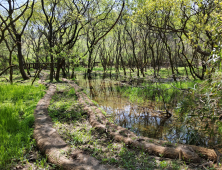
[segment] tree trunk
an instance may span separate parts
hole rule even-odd
[[[10,77],[9,78],[12,85],[13,83],[13,67],[10,67]],[[10,51],[9,61],[9,65],[12,65],[12,51]]]
[[[53,62],[55,61],[53,60],[53,55],[52,54],[50,54],[50,58],[51,58],[51,63],[50,63],[50,81],[52,82],[53,81],[53,73],[54,73],[54,63]],[[51,50],[50,50],[51,51]],[[51,52],[50,53],[51,53]]]
[[[157,77],[156,70],[156,66],[155,55],[154,51],[153,46],[149,45],[151,52],[152,59],[153,63],[154,77],[155,79]]]
[[[120,53],[121,63],[122,67],[124,71],[124,76],[126,76],[126,71],[125,67],[122,56]]]
[[[59,81],[59,78],[61,66],[62,59],[60,57],[57,61],[57,65],[56,76],[55,77],[56,81]]]
[[[62,70],[63,78],[67,78],[66,69],[65,71],[65,67],[66,63],[65,65],[65,59],[63,59],[61,65]],[[68,72],[69,72],[69,71],[68,70]]]
[[[70,75],[70,64],[69,59],[67,64],[68,68],[68,75]]]
[[[24,65],[27,70],[28,75],[31,77],[31,75],[29,71],[29,69],[26,63],[23,55],[22,54]]]
[[[144,69],[143,66],[140,70],[140,71],[144,78],[145,76]]]
[[[92,67],[93,69],[92,64],[92,52],[94,51],[90,50],[89,52],[88,65],[87,74],[90,75],[92,71]]]
[[[71,79],[74,78],[74,67],[73,65],[71,76],[70,77]]]
[[[172,74],[174,81],[177,81],[176,78],[174,70],[173,61],[172,60],[171,51],[168,52],[169,56],[170,62]]]
[[[137,66],[137,77],[139,77],[139,74],[140,70],[139,66]]]
[[[23,63],[22,49],[21,40],[21,35],[17,34],[16,36],[17,46],[18,54],[17,55],[19,63],[19,69],[23,79],[26,80],[30,78],[26,75],[26,74],[24,70]]]

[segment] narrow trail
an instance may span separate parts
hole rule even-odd
[[[72,157],[67,157],[66,154],[70,152],[70,148],[65,142],[59,135],[53,127],[53,124],[51,119],[48,114],[48,110],[47,109],[50,103],[50,101],[52,97],[56,91],[56,86],[50,83],[47,92],[43,98],[39,101],[36,108],[34,112],[35,122],[34,137],[36,141],[37,145],[41,152],[46,154],[49,162],[55,164],[59,166],[63,169],[74,170],[114,170],[118,169],[108,165],[101,165],[100,162],[96,159],[88,155],[82,154],[81,152],[77,151],[76,152],[72,152]],[[43,83],[43,80],[41,80],[41,83]]]

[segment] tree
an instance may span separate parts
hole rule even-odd
[[[118,16],[114,23],[110,23],[110,20],[113,21],[112,17],[115,13],[113,15],[112,11],[114,7],[115,3],[115,1],[111,7],[110,7],[109,3],[108,3],[103,6],[104,4],[100,5],[98,10],[97,4],[99,4],[95,1],[96,3],[91,5],[91,10],[88,11],[87,16],[88,17],[87,20],[91,22],[85,28],[86,39],[88,51],[88,68],[87,73],[90,75],[94,66],[94,62],[93,61],[92,56],[94,49],[99,41],[103,38],[112,30],[119,20],[121,16],[125,5],[125,1],[123,0],[123,2],[122,7]],[[101,11],[103,12],[98,13],[97,10]]]
[[[17,55],[19,63],[19,69],[22,76],[24,80],[29,79],[29,78],[26,74],[23,66],[24,62],[22,52],[22,37],[24,33],[26,27],[33,13],[34,5],[35,1],[33,0],[32,2],[29,0],[28,0],[23,4],[19,6],[14,0],[8,0],[7,3],[7,5],[4,5],[0,4],[3,8],[5,11],[6,18],[5,20],[2,16],[1,18],[5,26],[5,27],[3,30],[1,39],[2,37],[4,40],[4,34],[6,30],[8,31],[11,36],[11,38],[15,41],[17,48]]]
[[[204,74],[206,70],[206,62],[211,56],[211,52],[216,44],[217,44],[221,36],[214,36],[215,31],[214,27],[218,21],[218,12],[217,12],[221,5],[219,1],[207,0],[208,1],[202,0],[197,2],[187,1],[167,0],[155,1],[146,0],[142,1],[138,1],[138,8],[134,8],[134,15],[131,17],[133,21],[141,26],[145,27],[149,27],[150,30],[154,31],[162,37],[164,44],[170,58],[169,51],[170,53],[171,49],[169,49],[169,43],[167,34],[170,34],[180,39],[179,43],[181,43],[177,48],[179,48],[184,45],[182,43],[187,43],[192,49],[193,53],[185,54],[182,55],[187,63],[189,67],[195,67],[190,69],[192,74],[200,79],[204,79]],[[169,58],[172,69],[172,73],[173,71],[174,64],[172,59]],[[196,60],[195,66],[190,62],[195,58]],[[201,76],[197,72],[197,70],[202,70]],[[199,60],[202,64],[200,69],[199,64]],[[176,48],[174,51],[178,51]]]
[[[15,42],[13,41],[14,42],[10,42],[11,39],[7,38],[9,39],[4,39],[4,41],[9,52],[9,59],[10,73],[10,77],[9,78],[12,85],[13,81],[13,76],[12,78],[13,74],[13,68],[12,59],[12,55],[16,46]]]

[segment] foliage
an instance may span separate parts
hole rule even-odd
[[[216,51],[216,48],[212,55],[213,57],[207,62],[212,65],[211,66],[213,70],[213,72],[209,71],[210,70],[207,71],[208,75],[209,78],[207,80],[203,81],[198,85],[194,86],[191,90],[183,100],[179,103],[177,107],[179,110],[179,112],[188,113],[192,117],[188,117],[188,121],[193,121],[200,122],[197,127],[198,127],[197,131],[205,131],[209,133],[211,137],[216,136],[218,135],[218,131],[221,135],[222,124],[220,120],[221,120],[221,116],[222,112],[220,108],[222,104],[221,94],[222,95],[221,89],[221,85],[222,81],[221,80],[222,76],[221,63],[221,50],[219,46]],[[210,141],[213,143],[209,145],[213,145],[215,141]],[[214,124],[219,127],[215,128]],[[206,122],[207,123],[202,123],[202,122]]]

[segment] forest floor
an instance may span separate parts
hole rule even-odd
[[[48,110],[53,122],[53,126],[57,131],[64,141],[71,147],[71,151],[69,153],[65,153],[67,158],[72,158],[72,152],[77,151],[87,155],[90,155],[98,160],[102,164],[107,164],[117,168],[141,170],[150,169],[164,169],[168,170],[175,169],[220,169],[213,167],[217,165],[212,165],[211,167],[203,166],[203,164],[196,164],[183,161],[176,159],[175,160],[162,157],[161,155],[150,155],[142,150],[141,149],[133,148],[128,146],[122,142],[115,141],[112,137],[105,133],[101,133],[91,126],[87,115],[80,104],[73,88],[68,83],[60,82],[52,82],[57,86],[57,90],[50,103]],[[61,169],[56,165],[52,164],[47,161],[47,157],[39,151],[37,147],[35,142],[34,142],[31,149],[24,155],[25,158],[15,163],[12,169],[18,170],[23,169],[50,169],[48,170],[57,169]],[[108,116],[107,119],[112,122],[112,121]]]

